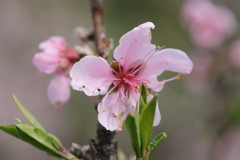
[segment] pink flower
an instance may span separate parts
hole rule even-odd
[[[187,24],[190,32],[190,35],[194,43],[199,47],[205,49],[215,49],[215,48],[220,46],[224,40],[235,32],[237,27],[237,24],[235,16],[233,15],[231,11],[224,7],[217,6],[213,4],[208,0],[189,0],[183,5],[182,14],[184,22]]]
[[[43,42],[39,45],[39,49],[43,50],[42,51],[42,52],[35,54],[32,61],[35,67],[42,73],[49,74],[59,72],[64,72],[68,69],[72,67],[72,60],[77,58],[77,54],[74,50],[69,47],[66,41],[63,37],[58,36],[55,36],[51,37],[47,40]]]
[[[69,100],[70,96],[70,78],[65,76],[66,75],[59,75],[55,77],[51,80],[51,81],[48,87],[47,93],[50,101],[54,106],[56,108],[60,108]]]
[[[66,41],[63,37],[57,36],[53,36],[39,45],[39,49],[43,51],[42,52],[35,54],[32,61],[34,66],[38,69],[40,73],[46,74],[50,74],[54,73],[56,75],[55,76],[51,81],[49,85],[47,93],[50,101],[55,107],[55,108],[59,108],[63,106],[68,100],[70,96],[70,84],[69,71],[73,64],[75,62],[79,59],[78,56],[77,52],[69,47]]]
[[[168,80],[158,81],[156,78],[166,70],[185,74],[189,74],[191,71],[193,66],[192,62],[184,52],[176,49],[163,49],[152,44],[151,43],[151,33],[150,29],[155,27],[153,23],[147,22],[135,28],[121,37],[119,46],[114,50],[114,60],[109,66],[105,59],[95,56],[87,56],[83,58],[78,62],[74,64],[70,72],[71,84],[74,89],[85,92],[89,96],[103,95],[106,94],[98,106],[98,120],[106,129],[111,131],[116,130],[121,130],[123,121],[129,113],[133,114],[140,96],[140,89],[143,82],[146,87],[156,92],[158,92],[162,90],[165,83],[172,80],[179,78],[179,75]],[[161,118],[159,108],[157,107],[155,118],[154,125],[158,125]],[[149,95],[148,99],[151,99],[152,95]]]
[[[240,40],[238,40],[234,42],[231,46],[229,50],[229,52],[227,56],[228,58],[229,63],[234,67],[239,68],[240,68]]]

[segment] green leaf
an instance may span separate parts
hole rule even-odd
[[[17,123],[16,128],[18,134],[18,138],[30,144],[39,149],[48,153],[49,154],[59,158],[66,158],[66,156],[60,153],[59,148],[54,145],[54,140],[52,136],[51,136],[43,130],[39,128],[35,128],[30,126],[26,124],[18,124]]]
[[[24,115],[28,120],[34,127],[39,128],[43,130],[45,129],[41,126],[41,125],[29,111],[22,105],[16,96],[12,93],[12,97],[15,102]]]
[[[20,124],[26,124],[23,122],[19,119],[17,118],[13,118]]]
[[[163,133],[158,134],[152,141],[149,146],[150,152],[149,153],[149,157],[152,153],[159,145],[167,136],[167,134],[163,132]]]
[[[145,104],[147,104],[147,90],[144,84],[142,84],[141,91],[141,96],[144,103]]]
[[[127,130],[129,134],[132,141],[132,145],[134,149],[135,153],[137,157],[137,158],[141,158],[142,156],[140,147],[141,147],[140,141],[140,137],[138,136],[140,136],[139,123],[139,114],[140,113],[136,112],[135,117],[129,114],[126,118],[124,123]]]
[[[16,125],[8,125],[4,126],[0,126],[0,130],[1,130],[17,138],[19,138],[16,128]]]
[[[145,86],[143,85],[145,84],[142,84],[141,91],[140,101],[139,106],[139,113],[141,113],[144,107],[145,109],[147,102],[147,90]]]
[[[140,129],[141,147],[141,152],[143,155],[148,146],[149,141],[152,131],[154,119],[156,107],[157,101],[157,95],[155,95],[152,99],[142,111],[140,119]]]

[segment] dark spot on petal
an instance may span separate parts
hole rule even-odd
[[[84,84],[82,87],[85,88]]]
[[[98,88],[97,90],[100,92],[102,90]]]

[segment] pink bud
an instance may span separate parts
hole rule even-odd
[[[54,106],[56,108],[60,108],[69,100],[70,96],[70,78],[63,75],[59,75],[52,79],[48,87],[47,93],[50,101]]]

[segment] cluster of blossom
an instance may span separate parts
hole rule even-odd
[[[32,61],[34,66],[38,69],[40,75],[41,74],[54,74],[54,76],[50,83],[48,87],[47,93],[50,101],[55,107],[55,108],[59,108],[61,107],[69,100],[70,96],[70,81],[69,72],[72,67],[73,64],[79,60],[82,56],[90,54],[92,52],[86,47],[77,46],[81,49],[75,49],[71,48],[63,37],[58,36],[54,36],[52,37],[51,37],[47,40],[41,43],[40,42],[39,48],[41,52],[35,54]]]
[[[77,53],[70,49],[67,45],[59,42],[63,42],[63,39],[58,37],[57,40],[62,40],[57,43],[51,43],[53,39],[56,42],[56,38],[52,38],[46,42],[41,43],[39,48],[44,50],[43,53],[37,54],[34,56],[33,63],[41,72],[46,74],[55,73],[59,77],[65,77],[58,83],[55,77],[50,84],[48,92],[50,99],[55,99],[54,104],[58,103],[58,101],[64,102],[69,96],[69,79],[65,72],[70,70],[71,85],[75,90],[82,91],[88,96],[105,95],[102,100],[98,105],[98,120],[106,129],[111,131],[116,130],[121,130],[123,122],[128,114],[134,114],[138,102],[140,97],[140,88],[143,83],[146,87],[146,88],[155,92],[161,91],[164,87],[165,83],[180,78],[180,74],[188,74],[192,71],[193,63],[183,51],[176,49],[163,49],[163,47],[153,45],[151,42],[152,37],[150,29],[155,27],[153,23],[147,22],[133,29],[121,37],[120,44],[115,50],[113,55],[114,61],[109,65],[104,58],[97,56],[89,55],[85,56],[76,62]],[[179,73],[175,77],[158,82],[157,77],[165,71],[171,71]],[[154,123],[155,126],[160,123],[161,117],[158,105],[157,105]],[[49,49],[55,48],[54,52],[48,53],[47,47]],[[148,101],[153,97],[149,90],[148,97]],[[59,98],[56,102],[56,95],[60,94]]]
[[[214,4],[209,0],[187,0],[184,4],[182,10],[182,15],[184,23],[185,23],[189,30],[191,38],[195,45],[203,49],[210,50],[215,49],[220,46],[225,39],[233,34],[236,30],[237,26],[237,22],[235,17],[231,11],[225,7],[221,6],[217,6]]]

